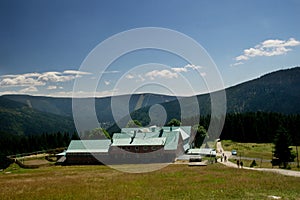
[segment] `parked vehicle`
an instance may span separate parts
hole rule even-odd
[[[237,151],[236,150],[232,150],[231,153],[233,155],[237,155]]]

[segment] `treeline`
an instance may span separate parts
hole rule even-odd
[[[290,135],[294,146],[300,144],[300,114],[292,115],[286,115],[277,113],[255,112],[250,112],[248,113],[230,113],[226,115],[225,123],[221,134],[220,139],[228,139],[240,142],[264,142],[266,143],[273,142],[276,131],[281,127],[285,128]],[[0,154],[4,155],[8,155],[31,152],[52,149],[59,147],[67,147],[72,139],[80,139],[76,133],[71,134],[66,132],[64,133],[59,132],[51,134],[44,133],[39,135],[18,135],[0,132]],[[91,132],[88,138],[83,139],[100,139],[107,138],[108,133],[104,130],[96,129]],[[204,127],[207,131],[210,120],[210,116],[201,116],[200,121],[200,125]]]
[[[0,155],[12,155],[32,152],[45,150],[52,149],[60,147],[67,147],[72,139],[78,139],[78,137],[76,133],[72,134],[59,132],[51,134],[44,133],[39,135],[19,135],[9,134],[1,132],[0,134],[1,138],[0,143]]]
[[[237,113],[227,114],[225,121],[224,127],[220,138],[233,140],[239,142],[249,142],[268,143],[273,142],[276,132],[280,127],[284,127],[290,135],[293,145],[300,145],[300,114],[290,115],[286,115],[278,113],[254,112],[250,112],[248,113]]]
[[[231,140],[239,142],[245,142],[270,143],[274,142],[276,131],[281,127],[285,128],[291,137],[292,141],[292,145],[300,145],[300,114],[284,114],[272,112],[248,112],[244,113],[227,113],[226,116],[224,126],[221,132],[220,139],[224,139]],[[199,117],[191,117],[186,119],[182,119],[181,124],[185,126],[193,126],[198,125],[203,126],[207,131],[210,124],[210,115],[203,115]],[[131,118],[138,121],[144,126],[149,123],[149,117],[146,115],[135,115]],[[116,124],[107,130],[111,135],[115,132],[121,131],[120,129]],[[218,128],[212,127],[212,133],[219,133]],[[215,118],[211,119],[217,123],[221,120],[216,118]],[[174,117],[180,121],[179,117]]]

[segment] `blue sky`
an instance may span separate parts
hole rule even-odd
[[[202,45],[215,63],[226,87],[234,85],[260,76],[266,73],[280,69],[289,68],[300,65],[300,27],[296,19],[300,19],[300,1],[206,1],[108,1],[44,0],[38,1],[25,0],[0,0],[0,94],[21,94],[60,96],[71,96],[75,78],[97,79],[97,75],[86,71],[78,71],[81,65],[90,52],[101,42],[115,34],[134,28],[147,27],[160,27],[175,30],[187,35]],[[182,87],[181,75],[195,87],[194,93],[206,93],[205,83],[201,78],[205,77],[208,73],[203,66],[196,66],[168,53],[154,50],[146,50],[123,56],[111,65],[103,75],[98,85],[96,96],[114,95],[133,92],[125,89],[131,85],[142,85],[145,80],[160,83],[160,78],[175,88],[179,88],[176,95],[193,95]],[[150,86],[137,88],[136,92],[145,92],[172,93],[166,89]],[[160,63],[167,66],[158,65],[133,71],[134,67],[148,63]],[[198,68],[201,74],[197,79],[192,78]],[[122,83],[123,89],[118,88],[117,82]],[[82,90],[82,95],[92,95]]]

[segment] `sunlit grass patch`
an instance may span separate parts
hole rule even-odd
[[[265,159],[272,159],[272,153],[274,145],[271,143],[244,143],[234,142],[230,140],[222,140],[222,145],[225,151],[230,151],[234,149],[237,150],[238,156],[249,157]]]
[[[268,168],[272,168],[271,159],[272,161],[272,151],[274,151],[274,144],[270,143],[242,143],[236,142],[229,140],[222,140],[222,146],[225,151],[230,151],[233,149],[237,150],[237,155],[236,159],[239,159],[239,157],[243,157],[254,158],[251,160],[243,160],[244,166],[245,166],[249,167],[251,163],[255,160],[257,165],[257,167]],[[294,170],[300,170],[297,166],[296,160],[295,158],[295,162],[289,164],[289,167]],[[296,153],[296,148],[295,146],[291,146],[292,150],[292,152]],[[273,166],[273,167],[278,168],[278,166]],[[234,158],[232,161],[235,162]]]

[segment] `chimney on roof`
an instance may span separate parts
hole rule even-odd
[[[132,144],[133,141],[136,136],[136,130],[134,130],[134,133],[132,137],[131,138],[130,144]]]
[[[172,132],[172,130],[173,126],[170,126],[170,132]]]
[[[161,129],[159,135],[159,137],[162,137],[163,133],[163,131],[165,130]]]

